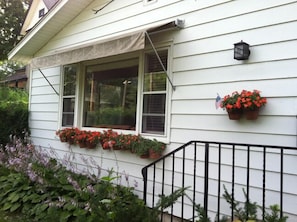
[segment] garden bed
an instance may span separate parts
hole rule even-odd
[[[133,193],[133,188],[117,185],[112,182],[119,177],[112,171],[107,175],[99,177],[91,174],[82,174],[75,171],[75,169],[67,168],[59,163],[49,155],[46,151],[38,149],[30,145],[23,145],[20,143],[15,146],[6,146],[5,149],[0,151],[0,209],[9,215],[6,221],[12,221],[16,222],[18,218],[22,217],[22,222],[27,221],[54,221],[67,222],[78,221],[115,222],[128,221],[133,222],[146,221],[151,222],[158,221],[157,214],[145,206],[144,202]]]

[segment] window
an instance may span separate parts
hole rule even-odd
[[[143,86],[143,100],[142,123],[142,133],[165,134],[165,122],[166,100],[166,91],[167,93],[166,84],[166,74],[163,69],[157,57],[154,53],[150,53],[145,55],[145,68]],[[166,69],[167,69],[167,51],[160,51],[159,54],[160,58]]]
[[[39,12],[39,18],[43,17],[45,13],[45,9],[43,8],[44,9],[40,9]]]
[[[167,97],[167,76],[155,53],[153,52],[143,52],[141,56],[139,52],[136,57],[133,53],[122,56],[116,56],[93,61],[89,61],[84,64],[84,75],[79,79],[84,80],[76,87],[78,83],[77,74],[78,65],[68,65],[64,67],[64,90],[63,97],[62,126],[70,126],[75,125],[85,127],[125,130],[135,131],[137,133],[160,135],[166,135],[166,129]],[[167,69],[168,51],[164,50],[158,52],[165,69]],[[76,91],[81,93],[76,97]],[[76,106],[75,99],[79,99]],[[75,113],[77,113],[77,119]]]
[[[67,65],[69,66],[64,66],[64,79],[63,94],[63,98],[62,119],[62,126],[66,127],[67,126],[73,126],[74,122],[75,99],[76,85],[76,80],[77,66],[75,65]]]
[[[83,126],[91,127],[108,128],[130,130],[135,130],[136,126],[137,89],[138,87],[138,59],[131,59],[122,61],[91,66],[87,66],[85,80],[84,103],[84,111]]]

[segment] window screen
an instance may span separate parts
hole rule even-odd
[[[166,102],[166,74],[163,69],[155,53],[150,53],[145,55],[145,69],[143,85],[143,101],[142,124],[142,133],[165,134],[165,124]],[[165,69],[167,69],[167,50],[158,52]]]
[[[63,97],[63,101],[62,122],[62,126],[73,126],[74,120],[75,99],[76,85],[76,80],[77,66],[75,65],[69,65],[64,67],[64,78]]]

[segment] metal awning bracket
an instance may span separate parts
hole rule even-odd
[[[50,82],[44,74],[40,68],[38,68],[39,72],[41,73],[44,78],[48,83],[57,95],[59,96],[59,94]]]
[[[172,80],[171,80],[165,67],[156,49],[147,31],[145,31],[145,34],[150,43],[150,45],[151,45],[156,56],[162,68],[165,73],[168,80],[173,90],[175,90],[175,86],[173,85]]]

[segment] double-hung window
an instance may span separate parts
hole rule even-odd
[[[163,68],[164,66],[167,70],[168,56],[168,50],[162,50],[157,52],[163,64],[161,65],[157,55],[153,52],[144,52],[140,57],[140,53],[123,56],[116,56],[82,63],[84,70],[83,81],[78,84],[74,78],[77,69],[75,65],[68,65],[64,67],[64,84],[62,126],[67,126],[73,124],[75,111],[82,116],[78,116],[77,121],[74,125],[91,128],[129,130],[138,133],[159,135],[166,136],[166,124],[167,102],[168,98],[167,91],[167,76]],[[75,83],[80,86],[77,110],[75,110]]]
[[[75,106],[76,91],[77,75],[77,65],[66,65],[68,66],[64,66],[63,80],[64,80],[63,90],[62,103],[63,101],[62,114],[62,126],[65,127],[69,126],[73,126],[74,122]]]
[[[165,125],[166,101],[166,92],[167,94],[166,80],[167,80],[165,71],[164,71],[162,66],[158,59],[156,54],[152,52],[145,55],[145,61],[144,68],[145,66],[143,85],[143,98],[142,121],[142,133],[161,134],[165,134]],[[165,69],[167,69],[167,50],[165,51],[160,51],[158,54],[163,64]]]

